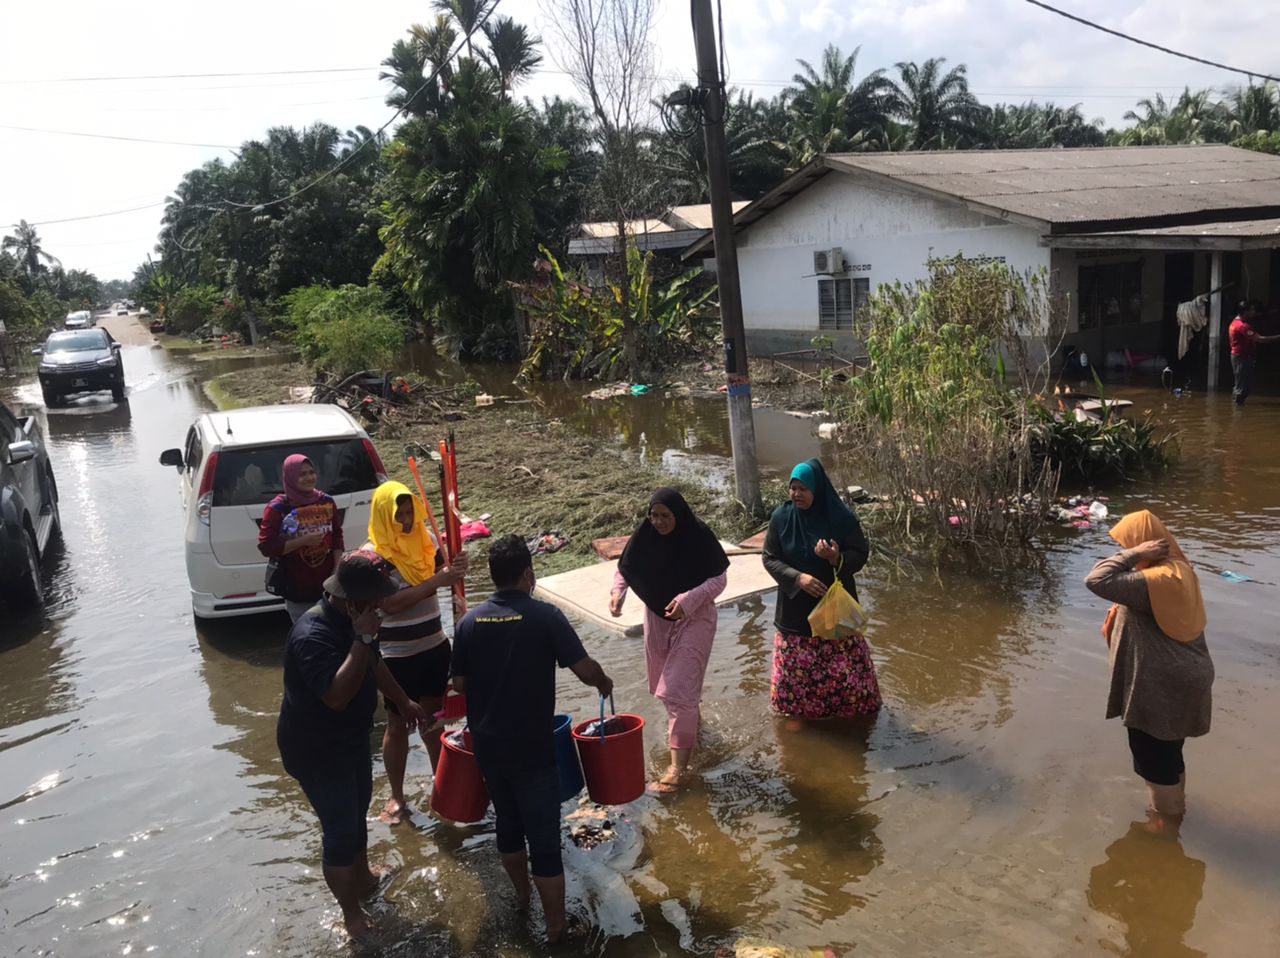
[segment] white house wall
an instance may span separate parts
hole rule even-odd
[[[818,334],[818,277],[813,275],[813,252],[841,247],[850,278],[868,277],[872,291],[882,284],[916,281],[926,277],[928,259],[956,255],[1000,258],[1017,272],[1050,268],[1049,250],[1039,245],[1041,231],[982,215],[958,205],[886,186],[855,175],[832,172],[739,234],[738,253],[745,324],[750,351],[758,355],[808,347],[810,339]]]

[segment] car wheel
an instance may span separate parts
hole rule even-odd
[[[24,530],[23,538],[25,543],[26,560],[25,565],[18,575],[3,584],[3,593],[10,605],[19,609],[29,609],[39,606],[42,600],[42,585],[39,555],[34,537],[28,530]]]
[[[113,399],[116,403],[124,401],[125,397],[125,387],[123,382],[112,385],[111,391]]]
[[[47,470],[48,491],[48,499],[52,514],[53,524],[50,542],[56,537],[60,536],[62,531],[57,487],[55,478],[51,468]]]
[[[57,407],[61,402],[61,396],[56,392],[46,387],[42,387],[42,394],[46,407]]]

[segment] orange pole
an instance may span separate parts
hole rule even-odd
[[[442,537],[421,477],[415,457],[409,456],[408,461],[409,468],[417,486],[419,495],[425,506],[432,529],[437,541],[445,551],[446,559],[450,556],[447,543]]]

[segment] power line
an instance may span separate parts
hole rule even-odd
[[[100,134],[72,131],[33,128],[24,126],[0,125],[0,129],[11,130],[43,134],[69,136],[163,145],[210,148],[234,150],[240,147],[224,144],[203,143],[184,141],[175,141],[104,134]]]
[[[230,208],[249,209],[256,212],[265,208],[287,202],[308,191],[336,174],[371,143],[379,142],[382,135],[391,125],[427,87],[437,79],[444,65],[450,63],[477,32],[484,27],[497,8],[496,2],[473,26],[450,53],[423,82],[370,138],[362,142],[331,168],[308,183],[284,196],[258,203],[240,203],[230,200],[222,200]]]
[[[27,222],[28,226],[44,226],[102,218],[161,207],[166,205],[167,199],[158,202],[131,208],[64,218],[32,222]],[[10,226],[17,227],[19,223],[11,223]]]
[[[1026,2],[1050,12],[1083,25],[1131,42],[1174,56],[1220,69],[1245,75],[1251,79],[1255,78],[1280,82],[1278,78],[1265,73],[1243,69],[1171,49],[1121,32],[1056,8],[1038,0],[1026,0]]]
[[[340,68],[316,68],[287,70],[197,73],[174,74],[95,76],[31,79],[0,80],[0,85],[10,85],[38,83],[68,83],[128,81],[251,77],[258,76],[278,76],[335,73],[368,72],[369,67],[342,67]]]

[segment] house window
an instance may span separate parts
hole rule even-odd
[[[819,329],[823,331],[840,331],[853,329],[855,316],[865,306],[869,296],[869,278],[832,278],[818,280]]]
[[[1079,328],[1082,330],[1140,322],[1142,318],[1142,260],[1131,262],[1079,266],[1077,287]]]

